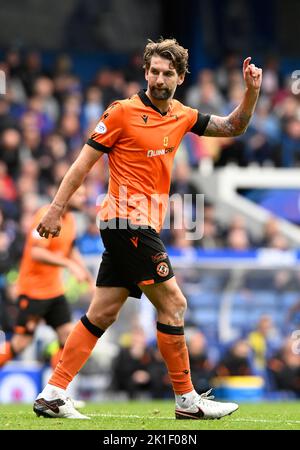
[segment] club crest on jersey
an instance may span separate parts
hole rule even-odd
[[[97,125],[95,129],[96,132],[100,134],[105,134],[107,131],[106,125],[102,122],[104,121],[100,121]]]
[[[162,262],[158,264],[156,268],[157,273],[162,277],[166,277],[169,273],[169,268],[167,263],[163,262]]]

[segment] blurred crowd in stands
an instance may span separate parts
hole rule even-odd
[[[52,197],[59,182],[91,133],[104,110],[114,100],[129,97],[145,87],[141,56],[135,56],[127,67],[119,70],[104,68],[95,73],[89,84],[83,84],[77,75],[68,54],[59,55],[51,70],[43,68],[41,53],[30,51],[24,55],[17,50],[9,50],[0,63],[0,70],[5,72],[7,93],[0,96],[0,282],[1,302],[8,300],[8,305],[14,301],[14,282],[26,234],[30,228],[33,212]],[[298,166],[300,159],[300,97],[291,92],[292,77],[281,77],[278,59],[271,57],[263,63],[264,76],[261,95],[253,118],[246,134],[237,138],[199,138],[189,133],[184,139],[176,157],[171,193],[191,194],[192,204],[198,191],[190,179],[191,170],[196,169],[203,158],[209,158],[216,168],[232,162],[242,167],[252,164],[280,167]],[[263,370],[274,388],[291,390],[300,396],[300,356],[292,352],[288,340],[273,347],[269,338],[272,327],[268,318],[261,321],[257,329],[225,350],[217,362],[209,359],[204,333],[199,330],[190,330],[188,342],[195,387],[202,391],[206,389],[212,377],[225,374],[240,375],[257,373]],[[251,234],[243,217],[235,216],[225,229],[216,218],[213,204],[206,202],[204,209],[204,237],[198,240],[187,240],[181,229],[163,230],[162,237],[166,245],[180,248],[199,247],[203,249],[229,248],[239,251],[260,247],[268,247],[284,250],[290,245],[280,232],[276,218],[271,218],[266,225],[264,236],[258,241]],[[148,345],[142,330],[135,329],[126,345],[122,345],[114,365],[113,387],[124,390],[133,398],[139,392],[150,388],[155,398],[171,394],[170,383],[161,358],[155,347]],[[202,69],[194,85],[186,84],[186,88],[177,92],[181,100],[204,113],[226,115],[234,109],[242,98],[244,88],[241,68],[242,60],[231,54],[216,70]],[[103,251],[96,223],[96,199],[106,191],[108,178],[107,160],[104,156],[94,167],[86,179],[87,205],[81,218],[83,224],[78,242],[79,247],[86,255]],[[3,323],[10,314],[0,315],[0,325],[9,329],[10,324]]]
[[[197,392],[205,392],[213,386],[217,377],[240,376],[260,376],[264,381],[264,390],[267,395],[274,391],[284,393],[291,398],[300,398],[300,356],[293,351],[296,344],[290,337],[280,341],[278,333],[270,317],[266,315],[261,317],[255,329],[242,339],[238,339],[219,348],[217,359],[212,357],[211,349],[203,332],[194,327],[186,327],[186,337],[189,350],[191,371],[193,383]],[[109,387],[114,391],[125,392],[131,399],[146,395],[156,398],[172,398],[173,394],[169,377],[163,361],[155,343],[148,343],[143,329],[136,327],[122,341],[116,357],[112,361],[111,379]]]

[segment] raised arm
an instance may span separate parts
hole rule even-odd
[[[258,68],[253,64],[250,65],[251,57],[249,57],[244,60],[243,67],[243,74],[246,86],[244,96],[242,101],[232,113],[227,116],[223,117],[212,115],[211,116],[204,133],[204,136],[229,137],[243,134],[247,128],[255,108],[259,94],[262,78],[262,69]]]
[[[89,145],[85,144],[77,158],[66,173],[54,198],[48,210],[41,220],[37,228],[39,235],[48,239],[50,233],[54,237],[58,236],[61,228],[60,222],[60,218],[70,198],[83,182],[86,176],[96,162],[103,154],[101,151],[96,150]]]

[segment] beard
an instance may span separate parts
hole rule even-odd
[[[151,96],[157,100],[165,100],[169,99],[172,95],[172,91],[170,89],[166,88],[159,89],[154,86],[150,87],[149,86],[150,90]]]

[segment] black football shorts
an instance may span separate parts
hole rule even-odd
[[[21,334],[33,334],[35,327],[40,320],[44,319],[46,323],[54,329],[71,321],[71,312],[67,301],[64,295],[49,299],[34,299],[24,295],[20,295],[18,299],[18,306],[19,312],[16,321],[15,332]]]
[[[116,219],[113,223],[117,225],[113,229],[110,225],[112,222],[100,222],[100,232],[105,248],[100,266],[96,283],[97,286],[125,287],[129,290],[129,295],[136,298],[141,298],[142,292],[138,285],[149,285],[163,282],[173,277],[174,275],[173,271],[166,249],[157,232],[152,227],[144,227],[130,226],[130,223],[124,219]]]

